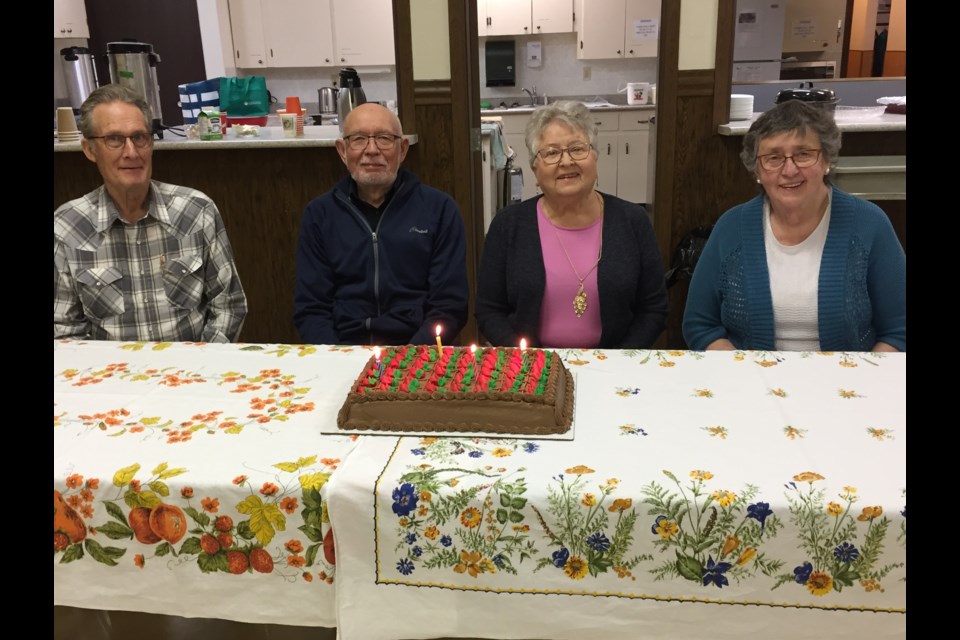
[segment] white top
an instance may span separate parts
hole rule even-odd
[[[800,244],[789,246],[781,244],[776,238],[771,228],[769,202],[765,201],[763,209],[764,237],[774,318],[776,349],[782,351],[816,351],[820,349],[818,325],[818,282],[821,260],[830,221],[832,202],[828,200],[827,208],[821,221],[814,231]]]

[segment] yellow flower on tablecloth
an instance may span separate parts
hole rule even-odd
[[[577,475],[582,475],[596,472],[594,470],[584,465],[579,465],[566,469],[565,472],[566,473]]]
[[[840,388],[838,390],[838,394],[841,398],[848,399],[858,398],[862,398],[863,396],[859,394],[854,390],[848,390]]]
[[[785,435],[788,439],[794,440],[798,438],[804,438],[807,430],[794,427],[790,425],[786,425],[783,430]]]
[[[756,364],[763,367],[770,367],[775,366],[779,363],[777,361],[763,360],[759,360],[761,361],[756,361]]]
[[[872,506],[868,507],[864,507],[861,514],[857,518],[858,521],[868,521],[872,520],[881,516],[883,512],[881,506]]]
[[[431,500],[432,496],[430,492],[425,490],[420,492],[419,496],[420,500],[424,502],[428,502]]]
[[[481,513],[476,507],[469,507],[461,513],[460,519],[462,524],[469,529],[475,528],[481,524]]]
[[[702,481],[706,481],[711,479],[714,477],[712,473],[708,471],[702,470],[692,470],[689,474],[691,478]]]
[[[860,584],[866,592],[878,591],[884,594],[885,590],[876,578],[868,578],[866,579],[861,579]]]
[[[405,517],[401,517],[398,521],[398,523],[400,527],[405,528],[409,525],[409,520]]]
[[[429,510],[427,506],[422,504],[417,507],[418,508],[417,512],[418,516],[422,518],[427,516],[429,512]]]
[[[721,550],[721,558],[726,556],[736,550],[740,545],[740,540],[736,535],[732,535],[727,537]]]
[[[857,488],[856,487],[848,486],[843,486],[843,491],[848,494],[853,494],[857,492]]]
[[[424,437],[420,439],[420,444],[426,446],[433,444],[437,441],[437,437]]]
[[[840,366],[851,368],[855,368],[858,366],[857,363],[846,360],[841,360],[839,363]]]
[[[671,351],[667,351],[668,355],[675,357],[681,357],[685,355],[683,351],[673,350],[669,350]]]
[[[459,480],[455,478],[452,478],[447,482],[448,486],[453,487],[457,486],[459,484]]]
[[[741,353],[737,353],[734,357],[735,361],[742,361],[745,359],[745,355]]]
[[[674,367],[676,363],[672,361],[666,360],[662,360],[658,363],[660,367],[668,368],[673,367]]]
[[[432,540],[436,539],[439,534],[439,529],[434,525],[429,525],[424,532],[424,535],[427,539]]]
[[[588,507],[592,507],[597,504],[596,497],[591,493],[585,493],[581,501],[581,505]]]
[[[786,398],[788,395],[786,391],[781,388],[777,388],[775,389],[769,389],[769,394],[773,395],[780,398]]]
[[[460,561],[455,565],[454,570],[457,573],[466,573],[475,578],[483,569],[480,564],[482,557],[480,552],[469,552],[463,549],[460,554]]]
[[[699,388],[694,390],[695,391],[694,396],[696,397],[711,398],[715,397],[712,391],[708,389],[704,388],[700,389]]]
[[[632,499],[628,498],[618,498],[613,501],[612,505],[608,507],[608,511],[613,512],[623,512],[632,507]]]
[[[831,576],[825,572],[815,571],[811,573],[806,585],[811,594],[818,596],[823,596],[830,592],[833,587],[833,580]]]
[[[739,566],[741,566],[745,564],[755,557],[757,553],[757,549],[754,547],[747,547],[741,554],[735,563]]]
[[[836,517],[840,516],[843,511],[843,507],[839,503],[833,502],[829,502],[826,509],[827,513],[831,516]]]
[[[729,434],[728,428],[721,426],[714,426],[712,427],[702,427],[702,431],[703,430],[709,433],[711,437],[718,437],[721,439],[726,439]]]
[[[567,560],[564,566],[564,571],[569,578],[577,580],[583,579],[589,572],[589,566],[585,559],[578,556],[570,556]]]
[[[889,429],[875,428],[867,428],[867,431],[870,436],[879,441],[888,440],[893,440],[893,431]]]
[[[797,482],[812,482],[826,479],[821,475],[814,472],[806,471],[793,476],[793,480]]]
[[[710,496],[722,506],[720,507],[727,507],[735,501],[736,495],[732,492],[724,490],[716,490]]]
[[[679,533],[679,527],[676,522],[664,518],[656,524],[656,531],[664,540],[668,540],[678,533]]]
[[[492,451],[492,455],[499,457],[506,457],[512,455],[512,450],[502,447],[497,447]]]
[[[481,572],[488,573],[495,573],[496,569],[494,563],[490,560],[485,558],[477,564]]]

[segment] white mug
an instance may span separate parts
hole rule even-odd
[[[627,92],[627,103],[630,105],[645,105],[650,103],[651,84],[644,82],[639,82],[635,83],[627,83],[625,89],[619,89],[618,93]]]

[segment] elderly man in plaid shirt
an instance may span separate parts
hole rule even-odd
[[[101,187],[58,208],[54,214],[54,338],[114,340],[236,342],[248,308],[223,223],[214,202],[198,190],[151,181],[153,141],[149,107],[138,94],[121,85],[107,85],[92,92],[80,109],[79,127],[83,135],[82,150],[88,159],[96,163],[104,182]]]

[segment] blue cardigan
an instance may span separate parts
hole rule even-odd
[[[906,351],[906,297],[905,254],[885,213],[874,204],[855,197],[834,187],[830,222],[821,262],[818,286],[818,318],[820,349],[824,351],[868,351],[880,340],[902,351]],[[684,338],[691,349],[702,350],[717,339],[728,338],[738,349],[775,350],[775,329],[763,230],[763,195],[726,212],[718,221],[701,255],[690,285],[683,322]]]

